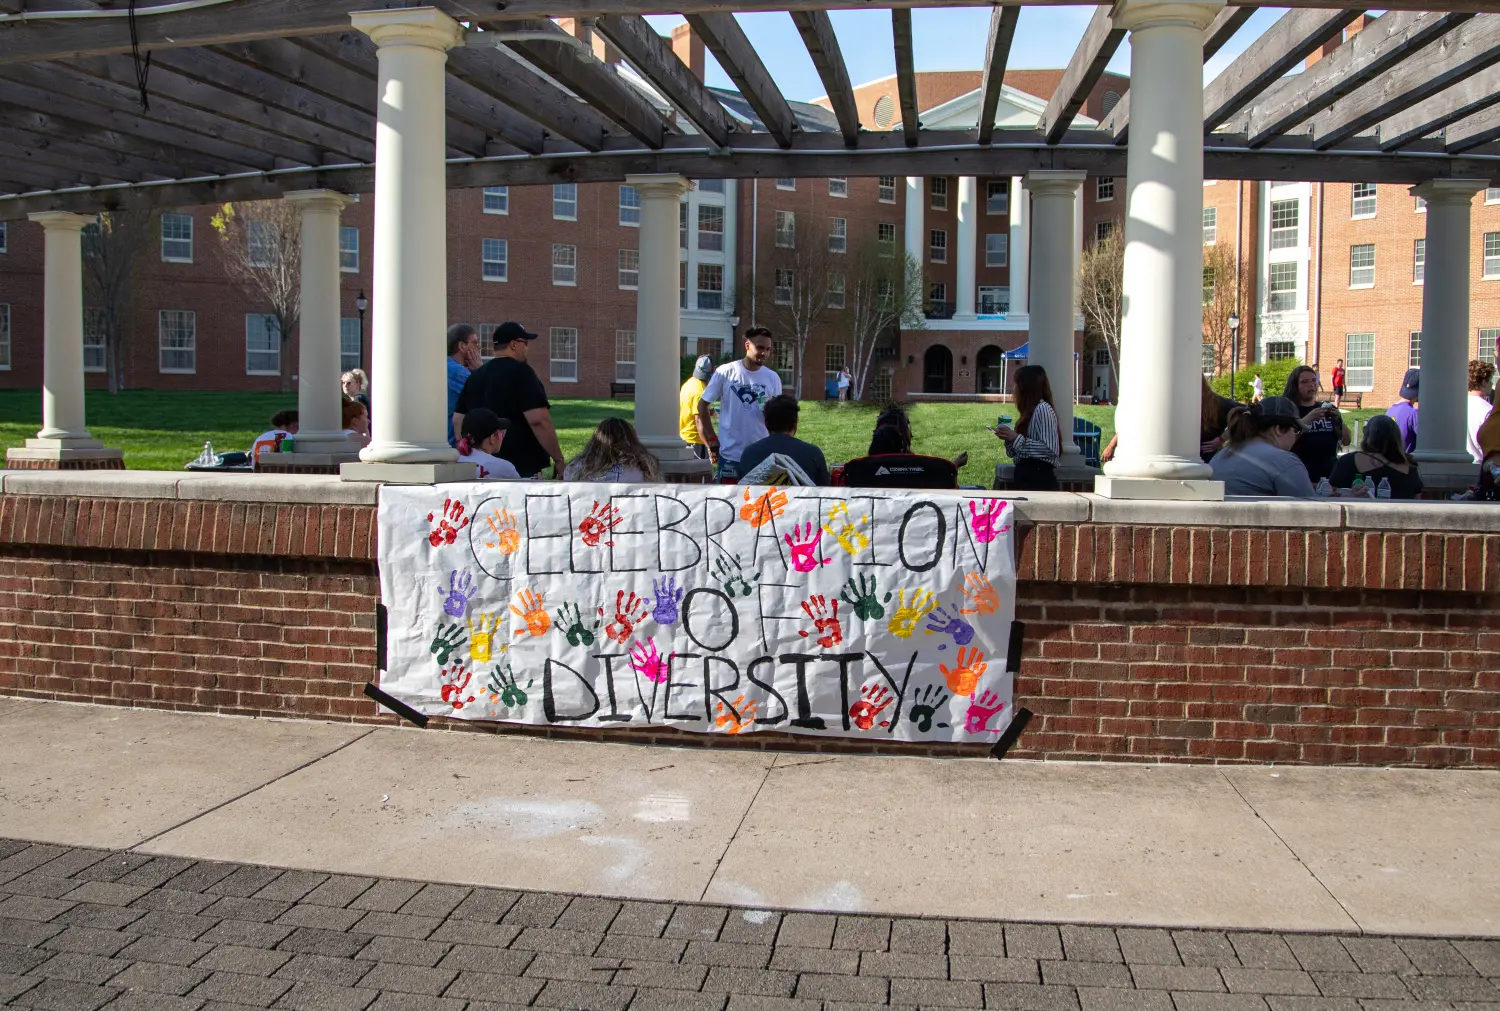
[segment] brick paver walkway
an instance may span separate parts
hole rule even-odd
[[[866,1007],[1214,1011],[1459,1011],[1500,1010],[1500,942],[1123,928],[765,912],[384,880],[0,840],[0,1004],[54,1011],[227,1011],[261,1007],[299,1011],[490,1011],[527,1005],[593,1011],[861,1011]]]

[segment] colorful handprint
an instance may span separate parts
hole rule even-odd
[[[972,734],[992,732],[988,726],[989,720],[1005,708],[1005,703],[994,693],[987,690],[976,699],[972,699],[965,716],[965,732]]]
[[[523,687],[519,686],[511,667],[508,663],[504,669],[496,667],[491,674],[484,688],[491,704],[498,703],[510,709],[519,709],[526,705],[528,697],[524,689],[533,686],[531,680]]]
[[[984,652],[976,647],[967,649],[959,648],[955,667],[951,669],[945,665],[939,664],[940,670],[944,676],[948,687],[956,696],[972,696],[976,691],[979,679],[984,675],[987,669]]]
[[[471,645],[470,650],[471,660],[475,663],[486,663],[491,660],[493,647],[493,636],[500,626],[500,619],[492,614],[480,613],[477,624],[472,617],[468,621]]]
[[[839,502],[830,507],[823,530],[835,538],[842,549],[852,556],[868,547],[870,542],[868,536],[860,529],[870,520],[868,515],[861,515],[856,523],[851,521],[847,503]]]
[[[469,601],[477,591],[473,577],[468,571],[461,572],[455,569],[450,571],[450,583],[448,591],[438,590],[444,596],[443,609],[444,613],[455,618],[464,617]]]
[[[890,633],[901,638],[908,638],[913,635],[919,622],[937,607],[937,598],[927,590],[919,589],[911,591],[910,601],[907,600],[907,591],[903,589],[899,594],[896,608],[888,625]]]
[[[971,642],[975,634],[975,629],[957,613],[950,615],[945,607],[937,607],[929,617],[924,632],[928,635],[943,633],[950,635],[956,645],[963,646]]]
[[[675,626],[679,620],[679,605],[685,593],[685,588],[677,587],[675,577],[653,580],[654,604],[651,617],[661,626]]]
[[[970,573],[966,575],[963,590],[964,596],[975,605],[971,608],[963,608],[960,613],[984,616],[992,614],[998,610],[1000,603],[998,593],[988,578],[982,574]]]
[[[590,514],[581,521],[578,528],[582,542],[588,547],[597,547],[602,543],[606,546],[612,547],[614,543],[611,539],[607,541],[601,539],[620,525],[624,518],[618,509],[611,504],[602,505],[595,499]]]
[[[919,731],[925,733],[931,731],[937,710],[946,705],[951,696],[935,685],[927,685],[917,694],[909,714],[909,720],[917,725]],[[938,722],[937,727],[946,728],[949,724]]]
[[[660,655],[653,640],[634,643],[629,653],[629,664],[631,669],[651,682],[659,684],[665,682],[669,676],[669,665],[670,657]]]
[[[994,541],[999,534],[1011,529],[1011,525],[996,526],[997,521],[1003,514],[1008,505],[1007,501],[999,499],[987,499],[982,507],[974,500],[969,501],[969,510],[971,514],[971,528],[977,541],[986,544]]]
[[[891,706],[894,700],[889,690],[884,686],[877,683],[871,683],[864,686],[861,692],[861,698],[852,705],[849,711],[849,715],[856,728],[863,730],[871,729],[880,713]],[[890,722],[881,720],[880,726],[889,726]]]
[[[739,510],[740,517],[755,528],[759,528],[784,514],[788,501],[786,494],[778,489],[771,489],[752,500],[750,488],[747,486],[744,492],[745,505]]]
[[[592,647],[596,638],[594,632],[600,627],[601,619],[595,617],[590,628],[581,616],[579,605],[564,603],[556,612],[556,628],[563,633],[570,646]]]
[[[427,519],[431,526],[427,539],[432,547],[455,544],[459,532],[469,524],[469,519],[465,514],[465,507],[462,502],[449,498],[445,498],[444,506],[440,511],[428,514]]]
[[[731,598],[738,596],[748,597],[754,590],[752,583],[758,581],[759,573],[751,573],[748,579],[738,558],[734,556],[722,556],[716,559],[715,567],[726,594]]]
[[[821,528],[809,522],[799,527],[794,525],[791,533],[784,535],[783,539],[791,549],[791,564],[794,571],[806,573],[814,571],[821,565],[829,564],[831,559],[821,556],[819,545],[823,532]]]
[[[440,666],[447,664],[453,652],[466,641],[463,631],[457,624],[448,625],[440,624],[430,646],[430,652],[434,654],[436,661]]]
[[[727,706],[721,700],[716,707],[715,725],[724,729],[727,734],[738,734],[747,729],[758,709],[758,700],[746,701],[745,695],[738,695],[731,706]]]
[[[511,555],[519,548],[521,536],[516,526],[515,517],[507,510],[496,508],[485,518],[492,538],[485,541],[485,547],[492,550],[498,550],[505,555]]]
[[[622,645],[628,640],[634,629],[646,616],[646,601],[639,597],[632,591],[627,596],[625,590],[617,591],[615,619],[605,627],[606,638]]]
[[[461,661],[442,669],[439,674],[440,694],[442,700],[448,703],[456,710],[462,710],[466,704],[475,700],[473,695],[463,696],[473,675]]]
[[[884,617],[885,611],[882,603],[889,603],[893,594],[889,591],[885,593],[883,600],[878,598],[878,590],[875,577],[866,575],[860,575],[857,584],[855,578],[850,578],[847,586],[841,593],[840,598],[852,607],[856,616],[862,620],[878,620]]]
[[[802,602],[801,607],[815,625],[813,631],[799,630],[799,636],[806,638],[815,637],[820,647],[831,648],[843,642],[841,623],[838,616],[839,602],[836,598],[830,605],[824,595],[814,595]]]
[[[551,621],[544,607],[544,596],[528,589],[520,591],[515,602],[510,605],[510,610],[525,622],[525,628],[516,630],[513,634],[518,636],[528,634],[534,637],[544,636],[551,626]]]

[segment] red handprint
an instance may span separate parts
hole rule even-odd
[[[443,507],[439,512],[428,514],[427,519],[432,526],[428,538],[430,544],[435,547],[445,544],[450,545],[455,543],[459,532],[467,526],[470,520],[465,514],[465,507],[462,502],[446,497]]]
[[[792,568],[799,572],[813,572],[821,565],[829,564],[831,559],[818,557],[821,553],[818,548],[822,533],[822,528],[812,523],[808,523],[801,526],[794,526],[791,533],[784,535],[784,540],[792,550]]]
[[[660,655],[653,640],[648,640],[644,643],[636,642],[629,652],[629,665],[638,674],[657,685],[668,680],[670,656],[664,657]]]
[[[981,543],[992,543],[999,534],[1009,530],[1012,526],[1008,524],[997,527],[996,522],[1003,514],[1008,505],[1008,501],[997,499],[988,499],[982,509],[974,500],[970,500],[971,526],[977,541]]]
[[[992,692],[987,690],[972,701],[965,714],[965,732],[972,734],[977,734],[991,732],[987,725],[990,719],[1005,708],[1005,703]]]
[[[877,716],[892,704],[893,700],[888,688],[872,682],[862,688],[861,699],[853,704],[848,713],[858,730],[867,730],[873,728]],[[880,726],[889,726],[889,720],[881,721]]]
[[[617,594],[615,621],[608,624],[605,629],[606,635],[611,640],[623,645],[630,636],[636,625],[642,621],[646,612],[646,601],[638,597],[632,590],[627,597],[626,591],[620,590]]]
[[[471,695],[464,697],[463,693],[468,687],[472,674],[462,662],[456,662],[450,667],[443,668],[438,676],[441,684],[440,694],[443,701],[450,703],[455,710],[461,710],[466,703],[475,701],[475,696]]]
[[[611,504],[602,505],[595,499],[590,515],[582,520],[578,528],[583,542],[586,546],[595,547],[599,546],[603,537],[611,532],[623,522],[623,515]],[[614,541],[602,541],[607,546],[613,547]]]
[[[823,595],[814,595],[801,604],[802,609],[814,623],[814,631],[799,630],[799,636],[807,638],[817,633],[817,643],[824,648],[831,648],[843,642],[841,623],[838,617],[839,599],[833,600],[831,606]]]

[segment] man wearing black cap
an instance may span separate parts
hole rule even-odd
[[[1409,454],[1415,451],[1417,441],[1419,385],[1420,369],[1414,368],[1406,370],[1399,394],[1399,400],[1388,409],[1387,415],[1396,421],[1401,433],[1405,450]]]
[[[510,427],[497,455],[513,463],[521,478],[532,478],[539,474],[551,460],[554,470],[553,477],[560,477],[564,462],[544,386],[526,360],[530,345],[539,336],[528,331],[517,322],[505,322],[494,333],[496,356],[471,374],[458,398],[452,420],[455,431],[462,431],[463,415],[474,408],[486,407],[510,422]]]

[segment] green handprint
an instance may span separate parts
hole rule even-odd
[[[453,652],[467,640],[463,631],[457,624],[448,625],[440,624],[436,634],[429,648],[431,653],[435,654],[436,662],[441,666],[447,665]]]
[[[715,568],[723,582],[724,590],[729,597],[743,596],[747,597],[755,590],[751,583],[759,581],[759,573],[752,573],[748,580],[738,558],[734,556],[721,556],[716,561]]]
[[[861,575],[857,584],[855,579],[851,577],[846,588],[841,594],[841,599],[853,607],[856,616],[862,620],[877,620],[884,617],[885,611],[882,603],[891,601],[892,593],[888,591],[882,600],[877,599],[878,588],[874,576]]]
[[[577,604],[564,604],[557,610],[555,628],[564,632],[569,645],[591,647],[595,641],[594,631],[599,627],[600,621],[594,620],[592,628],[586,627]]]
[[[485,689],[491,703],[499,702],[507,708],[516,709],[524,707],[529,699],[524,690],[520,687],[510,665],[508,663],[504,669],[496,667],[486,683]],[[530,688],[533,682],[530,678],[525,688]]]

